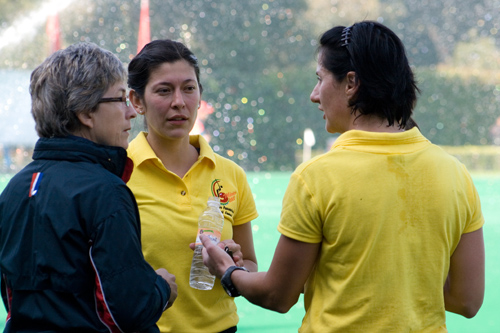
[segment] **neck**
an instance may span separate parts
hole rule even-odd
[[[148,135],[147,140],[156,155],[162,162],[166,169],[176,174],[182,179],[186,173],[197,160],[198,158],[198,152],[194,146],[189,143],[189,135],[179,140],[174,140],[160,139],[152,135]]]
[[[356,119],[356,115],[353,115],[353,120],[349,129],[352,130],[360,130],[372,132],[378,132],[397,133],[405,131],[398,126],[400,125],[396,123],[390,126],[389,127],[388,120],[377,117],[369,115],[364,115],[357,118]]]

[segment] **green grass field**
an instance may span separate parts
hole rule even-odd
[[[486,293],[483,305],[477,316],[472,319],[468,319],[452,314],[447,313],[447,325],[450,332],[477,333],[487,333],[500,332],[500,283],[500,246],[498,240],[500,236],[500,174],[473,174],[473,178],[479,193],[486,222],[484,229],[486,252]],[[291,173],[277,173],[248,173],[248,178],[255,196],[258,210],[260,215],[258,219],[252,222],[254,233],[254,241],[260,270],[267,270],[270,265],[274,251],[280,235],[276,229],[279,219],[282,199]],[[281,314],[263,309],[251,304],[241,297],[236,299],[240,321],[237,332],[247,333],[252,332],[266,333],[297,332],[304,314],[304,308],[301,297],[295,306],[287,314]],[[0,177],[0,191],[4,187],[9,177]],[[3,320],[5,313],[0,309],[0,328],[3,328]]]

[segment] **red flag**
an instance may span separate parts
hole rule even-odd
[[[51,54],[60,49],[61,49],[60,29],[59,24],[59,20],[58,15],[57,13],[49,16],[48,17],[46,25],[46,33],[48,37],[49,41],[49,54]]]
[[[150,28],[149,5],[149,0],[141,0],[141,4],[140,19],[139,25],[138,42],[137,53],[139,53],[146,44],[150,42],[151,38],[150,33]]]

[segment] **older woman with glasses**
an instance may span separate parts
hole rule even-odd
[[[155,271],[144,259],[141,249],[139,215],[134,197],[124,182],[129,177],[132,166],[126,152],[131,121],[136,115],[127,98],[126,71],[116,56],[90,43],[80,43],[54,53],[32,72],[30,87],[32,111],[40,138],[36,144],[33,156],[34,161],[13,177],[0,197],[0,268],[2,275],[2,297],[8,312],[6,332],[48,331],[71,332],[79,331],[112,332],[158,331],[156,322],[177,296],[175,277],[162,268]]]

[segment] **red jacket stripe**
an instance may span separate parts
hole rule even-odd
[[[93,260],[92,255],[92,246],[89,251],[89,255],[95,274],[95,285],[96,283],[95,296],[96,308],[97,314],[102,323],[108,328],[110,332],[115,333],[115,332],[119,333],[123,332],[115,321],[106,301],[106,300],[98,272]]]

